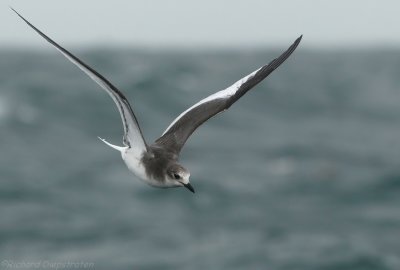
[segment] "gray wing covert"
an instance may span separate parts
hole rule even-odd
[[[165,148],[177,154],[179,154],[182,148],[189,137],[200,125],[215,115],[226,110],[241,97],[270,74],[286,60],[290,56],[300,43],[302,36],[300,36],[288,49],[277,58],[273,60],[268,64],[263,66],[245,77],[241,79],[231,86],[207,97],[186,110],[177,117],[168,127],[164,132],[161,137],[156,140],[155,144]]]

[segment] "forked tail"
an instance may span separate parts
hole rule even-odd
[[[125,151],[125,150],[129,148],[126,146],[117,146],[112,144],[108,142],[104,139],[100,137],[98,137],[100,140],[104,142],[104,143],[112,148],[113,148],[121,152]]]

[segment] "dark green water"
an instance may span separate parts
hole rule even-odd
[[[108,95],[70,63],[49,48],[49,53],[0,50],[0,269],[57,269],[45,264],[75,262],[91,263],[87,269],[198,269],[339,270],[400,269],[400,51],[354,51],[332,52],[299,50],[264,82],[238,102],[226,113],[218,115],[194,133],[182,153],[181,161],[191,172],[191,181],[196,190],[196,195],[182,189],[154,189],[140,182],[127,170],[118,153],[97,140],[98,135],[116,144],[121,143],[122,127],[117,110]],[[279,51],[149,52],[107,49],[91,51],[77,51],[79,55],[125,92],[131,102],[148,141],[154,141],[179,113],[202,98],[229,85],[278,55]],[[65,265],[63,269],[79,269],[71,266]]]

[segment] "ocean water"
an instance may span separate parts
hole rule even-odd
[[[127,170],[118,153],[98,140],[97,135],[116,144],[121,144],[122,127],[116,107],[109,96],[79,70],[51,48],[42,51],[0,50],[0,269],[198,269],[339,270],[400,269],[400,50],[335,51],[306,50],[300,47],[278,70],[224,113],[213,118],[196,131],[188,141],[181,155],[181,163],[191,171],[191,181],[196,190],[195,195],[184,189],[155,189],[140,182]],[[148,142],[153,142],[179,113],[202,98],[229,85],[279,55],[280,50],[152,51],[109,48],[74,50],[77,54],[125,92],[132,104]]]

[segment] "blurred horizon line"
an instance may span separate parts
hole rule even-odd
[[[245,45],[241,44],[234,45],[210,44],[182,44],[180,45],[171,43],[158,45],[141,43],[134,44],[126,43],[120,43],[100,42],[96,43],[92,42],[81,43],[71,42],[67,42],[64,44],[60,42],[59,44],[69,50],[87,51],[90,50],[110,50],[117,49],[121,50],[146,51],[218,51],[277,51],[287,49],[285,48],[291,44],[264,44],[266,45],[259,44],[253,45],[249,44]],[[365,44],[360,46],[356,44],[328,46],[317,45],[313,44],[312,45],[302,44],[299,49],[306,52],[315,51],[329,52],[352,51],[400,51],[400,44],[387,44]],[[49,49],[55,51],[53,47],[48,45],[47,42],[30,44],[29,45],[25,44],[9,42],[0,44],[0,50],[7,51],[15,51],[26,50],[34,52],[44,52]]]

